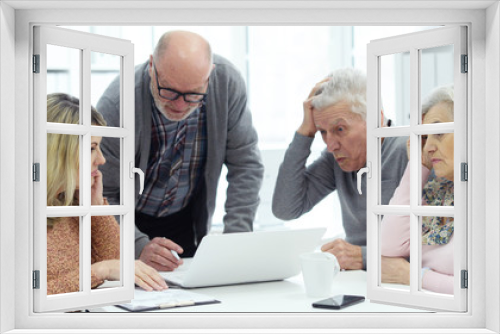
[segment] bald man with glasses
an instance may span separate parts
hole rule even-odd
[[[242,77],[233,65],[222,57],[212,54],[209,43],[199,35],[185,31],[171,31],[162,36],[149,60],[135,68],[135,165],[145,172],[144,192],[140,196],[136,184],[135,221],[136,226],[135,247],[135,256],[160,271],[171,271],[183,263],[172,251],[176,252],[185,258],[193,256],[201,239],[209,232],[216,201],[216,192],[222,166],[226,164],[228,184],[224,221],[224,233],[252,231],[254,218],[259,202],[259,192],[263,176],[263,167],[257,145],[257,136],[247,104],[246,88]],[[103,167],[104,193],[110,204],[120,204],[120,141],[112,138],[103,138],[102,149],[108,163]],[[120,109],[120,81],[117,77],[106,90],[97,105],[97,109],[103,114],[109,126],[118,126]]]

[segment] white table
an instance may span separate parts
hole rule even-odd
[[[303,312],[386,312],[426,312],[421,310],[372,303],[368,300],[362,303],[351,306],[341,310],[332,310],[313,308],[310,304],[323,298],[310,298],[306,296],[301,275],[280,281],[217,287],[190,289],[194,292],[211,296],[222,303],[187,307],[182,307],[151,311],[152,312],[211,313],[215,312],[234,313],[270,312],[274,313]],[[339,294],[349,294],[366,296],[366,272],[361,270],[354,271],[341,271],[335,278],[332,296]],[[89,310],[91,312],[128,312],[116,306],[108,306]]]

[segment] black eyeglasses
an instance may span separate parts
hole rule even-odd
[[[181,95],[186,103],[199,103],[204,102],[205,98],[206,98],[207,94],[199,93],[182,93],[170,88],[164,88],[159,85],[158,74],[155,63],[153,61],[153,68],[154,66],[156,80],[159,96],[170,101],[176,101]]]

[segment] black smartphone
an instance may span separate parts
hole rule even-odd
[[[318,308],[336,309],[340,309],[348,306],[363,302],[366,298],[364,296],[350,295],[338,295],[333,297],[318,301],[313,303],[312,306]]]

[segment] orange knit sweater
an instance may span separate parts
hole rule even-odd
[[[60,219],[54,223],[53,227],[47,227],[47,294],[57,294],[80,291],[79,282],[79,217],[66,217]],[[91,264],[101,261],[120,258],[120,229],[118,224],[113,216],[93,216],[91,220]],[[93,271],[91,273],[91,287],[95,288],[104,282],[98,279]]]

